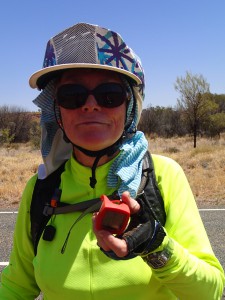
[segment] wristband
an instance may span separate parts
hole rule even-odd
[[[170,260],[173,252],[174,244],[173,246],[173,241],[169,238],[167,238],[168,240],[165,246],[162,247],[164,248],[160,247],[162,246],[158,247],[163,249],[161,251],[157,251],[149,254],[146,256],[142,257],[145,262],[152,268],[154,269],[158,269],[162,268],[167,265],[167,264]]]

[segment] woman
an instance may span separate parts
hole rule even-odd
[[[33,299],[42,291],[45,299],[109,299],[133,300],[148,299],[220,299],[223,291],[224,279],[223,270],[212,250],[187,180],[180,166],[170,159],[153,154],[154,167],[159,188],[163,197],[166,214],[166,222],[164,227],[152,217],[145,201],[140,199],[135,200],[140,183],[142,168],[142,159],[148,148],[148,144],[143,134],[135,130],[140,116],[144,90],[144,76],[140,61],[117,33],[94,25],[82,23],[73,26],[58,34],[48,42],[43,68],[31,76],[30,83],[31,87],[43,90],[34,102],[42,109],[42,152],[44,164],[39,167],[38,174],[30,179],[24,191],[17,220],[14,237],[14,242],[9,265],[2,273],[1,299]],[[117,191],[121,199],[129,208],[131,214],[130,223],[126,231],[118,236],[107,230],[98,229],[97,222],[98,214],[76,212],[52,216],[48,224],[55,230],[50,239],[40,239],[35,256],[30,229],[30,208],[33,191],[37,177],[42,180],[54,172],[66,159],[65,169],[61,175],[60,191],[62,191],[60,201],[69,204],[78,203],[104,195],[109,195]]]

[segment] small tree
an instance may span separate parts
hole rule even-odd
[[[27,142],[29,139],[29,133],[31,125],[31,114],[22,108],[17,106],[5,106],[7,105],[0,107],[0,130],[2,130],[7,129],[10,137],[13,137],[13,140],[10,142]]]
[[[144,132],[145,134],[149,135],[153,133],[156,133],[157,129],[159,126],[158,107],[155,108],[151,106],[147,107],[149,108],[143,110],[142,112],[140,121],[138,125],[138,130],[140,130]]]
[[[188,129],[193,133],[194,139],[194,148],[196,147],[197,135],[201,123],[205,117],[209,112],[209,107],[211,110],[211,102],[207,96],[209,92],[209,85],[206,80],[202,75],[192,75],[190,72],[186,72],[186,77],[177,77],[175,84],[175,90],[180,93],[180,97],[177,103],[179,109],[183,112],[187,125]]]
[[[218,104],[218,111],[216,112],[220,113],[223,112],[225,113],[225,94],[214,94],[212,95],[214,102]]]
[[[209,125],[210,125],[209,132],[211,136],[211,137],[217,135],[218,135],[220,139],[220,133],[224,131],[225,129],[225,113],[224,112],[218,113],[217,113],[210,116],[210,120]]]
[[[30,133],[29,131],[29,136],[30,142],[31,142],[35,149],[39,149],[40,147],[41,133],[41,129],[39,123],[37,121],[33,121],[31,124]]]
[[[8,128],[3,128],[5,129],[1,129],[0,132],[0,145],[1,143],[4,144],[8,144],[8,145],[12,143],[13,141],[15,136],[10,134],[10,129]]]

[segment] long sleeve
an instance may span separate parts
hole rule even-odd
[[[39,295],[40,291],[36,283],[34,276],[34,271],[32,262],[34,257],[33,245],[32,244],[30,232],[30,200],[32,197],[33,188],[36,177],[35,175],[27,184],[22,197],[21,204],[19,210],[14,232],[13,245],[13,249],[11,253],[9,265],[3,270],[1,277],[0,300],[18,300],[23,299],[30,300],[35,298]]]
[[[219,262],[216,258],[213,252],[200,216],[191,190],[188,182],[180,166],[172,160],[161,156],[154,156],[154,162],[160,190],[163,195],[167,217],[165,228],[169,237],[174,241],[174,248],[172,257],[168,264],[161,269],[153,270],[153,274],[158,280],[175,294],[180,299],[207,300],[217,300],[221,299],[224,286],[224,275],[223,270]]]

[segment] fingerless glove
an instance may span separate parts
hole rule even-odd
[[[125,232],[121,235],[117,237],[125,240],[127,244],[128,248],[128,254],[124,257],[119,257],[112,251],[105,251],[101,249],[107,256],[113,259],[120,260],[124,260],[133,258],[139,255],[142,256],[146,256],[160,246],[166,234],[164,230],[162,225],[156,220],[149,204],[144,194],[137,199],[136,199],[140,205],[140,209],[138,213],[131,215],[130,222]]]

